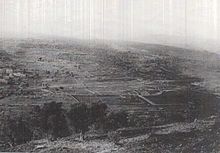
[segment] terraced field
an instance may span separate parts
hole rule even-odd
[[[1,114],[10,113],[15,114],[20,111],[27,111],[33,106],[40,105],[54,101],[64,103],[67,108],[73,103],[82,102],[89,102],[100,101],[106,103],[112,110],[125,110],[131,115],[137,115],[146,122],[142,124],[142,127],[159,125],[177,122],[191,122],[197,119],[203,119],[212,116],[219,116],[219,100],[220,56],[216,54],[167,46],[126,42],[108,42],[69,40],[41,40],[33,39],[31,40],[2,40],[0,51],[0,96]]]

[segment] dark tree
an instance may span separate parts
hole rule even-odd
[[[103,103],[99,102],[101,103],[92,103],[90,106],[90,110],[89,108],[90,112],[89,115],[91,124],[95,124],[97,127],[98,128],[103,128],[103,124],[105,120],[107,111],[107,105]]]
[[[45,103],[41,111],[41,126],[45,132],[51,135],[52,139],[56,139],[60,137],[64,137],[69,135],[70,134],[66,118],[64,112],[64,111],[62,108],[62,103],[57,103],[53,102],[49,103]]]
[[[70,111],[68,112],[68,116],[70,120],[72,125],[74,126],[75,130],[76,133],[81,132],[83,134],[83,138],[86,131],[87,131],[90,124],[89,121],[89,110],[87,105],[83,103],[77,103],[72,105]]]
[[[104,127],[106,131],[107,130],[116,130],[116,129],[128,126],[128,116],[127,112],[123,111],[120,111],[116,112],[111,112],[107,115]]]
[[[67,136],[70,134],[66,119],[64,115],[65,114],[61,114],[57,115],[58,114],[54,115],[50,115],[48,118],[48,120],[47,124],[49,129],[48,132],[53,140],[59,138]]]
[[[9,119],[9,117],[5,123],[4,122],[5,126],[4,128],[5,135],[10,143],[13,145],[16,144],[20,144],[25,143],[31,140],[33,135],[32,131],[31,130],[28,122],[26,121],[21,117],[17,118],[19,119]]]

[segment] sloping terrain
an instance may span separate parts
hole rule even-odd
[[[134,43],[115,43],[109,42],[105,43],[62,40],[25,40],[9,41],[5,41],[4,52],[13,56],[13,62],[6,64],[5,68],[11,65],[7,75],[11,75],[11,81],[15,82],[14,84],[6,85],[5,89],[17,90],[17,92],[0,100],[0,104],[9,104],[13,103],[20,104],[38,104],[46,102],[54,101],[67,103],[71,103],[77,100],[76,95],[91,95],[94,97],[98,95],[110,95],[122,97],[128,95],[153,96],[150,101],[154,100],[158,104],[188,104],[189,97],[201,100],[200,96],[205,94],[214,93],[218,96],[218,81],[219,75],[218,71],[219,65],[219,56],[211,53],[180,49],[181,48],[157,45],[150,45]],[[109,97],[107,103],[113,102]],[[212,105],[208,102],[202,101],[207,104]],[[181,96],[181,100],[177,97]],[[193,100],[191,103],[195,103]]]
[[[32,106],[40,105],[54,101],[64,103],[66,108],[73,103],[82,102],[86,102],[101,101],[105,103],[113,110],[124,110],[132,116],[138,116],[140,120],[136,126],[140,128],[155,126],[177,122],[193,122],[198,119],[202,120],[212,116],[219,117],[219,100],[220,56],[216,54],[200,51],[196,51],[167,46],[148,44],[134,43],[104,42],[106,43],[74,40],[45,40],[31,39],[29,40],[5,40],[3,45],[0,49],[0,104],[1,118],[6,114],[16,115],[19,112],[25,112],[30,111]],[[156,144],[160,144],[165,147],[164,137],[154,136],[153,140],[144,144],[154,152],[160,152],[163,147],[154,150]],[[119,146],[112,147],[113,143],[107,139],[102,142],[98,142],[99,149],[93,152],[115,152],[110,150],[105,151],[99,148],[104,143],[119,152],[120,152]],[[140,146],[140,152],[147,150],[140,144],[133,143],[133,139],[128,138],[125,142],[130,142],[130,140],[135,153]],[[148,139],[149,133],[143,133],[143,135],[134,135],[134,140],[143,140]],[[172,147],[164,148],[168,152],[175,152],[174,145],[170,144]],[[187,141],[189,149],[191,140],[197,142],[198,140],[193,136]],[[217,138],[213,134],[218,131],[213,130],[212,137],[218,144]],[[41,152],[53,152],[54,148],[46,147],[53,150],[41,150]],[[125,145],[122,149],[127,147],[127,151],[133,149]],[[94,145],[88,144],[87,147],[94,147]],[[173,124],[177,127],[183,124]],[[199,138],[204,136],[199,132]],[[66,147],[66,152],[71,152]],[[59,144],[58,149],[63,147]],[[88,149],[83,152],[90,152]],[[83,145],[83,142],[77,145]]]
[[[198,120],[194,122],[190,123],[185,123],[181,122],[159,126],[152,127],[153,131],[149,132],[143,131],[142,134],[130,136],[126,136],[121,133],[116,134],[118,142],[111,141],[111,139],[105,138],[106,139],[95,138],[95,136],[87,135],[87,139],[85,141],[81,141],[75,136],[68,137],[61,139],[52,142],[47,140],[40,140],[32,141],[28,143],[17,146],[8,150],[14,152],[25,152],[48,153],[58,153],[62,152],[75,153],[75,152],[82,153],[143,153],[147,152],[152,153],[156,152],[161,153],[165,152],[170,153],[182,152],[187,153],[200,152],[215,153],[219,152],[219,148],[220,144],[219,141],[220,137],[219,126],[219,121],[213,118],[210,118],[205,120]],[[130,129],[120,129],[116,132],[128,131]],[[144,134],[144,132],[148,134]]]

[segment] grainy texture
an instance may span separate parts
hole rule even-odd
[[[218,153],[220,146],[220,61],[219,41],[220,31],[219,27],[220,4],[219,0],[0,0],[0,151],[7,152],[66,153],[190,153]]]

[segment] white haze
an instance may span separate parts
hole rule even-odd
[[[22,37],[30,37],[42,35],[49,36],[58,36],[85,39],[111,39],[131,41],[139,41],[149,43],[160,43],[200,48],[218,52],[218,43],[220,39],[220,0],[0,0],[0,31],[1,37],[11,36]]]

